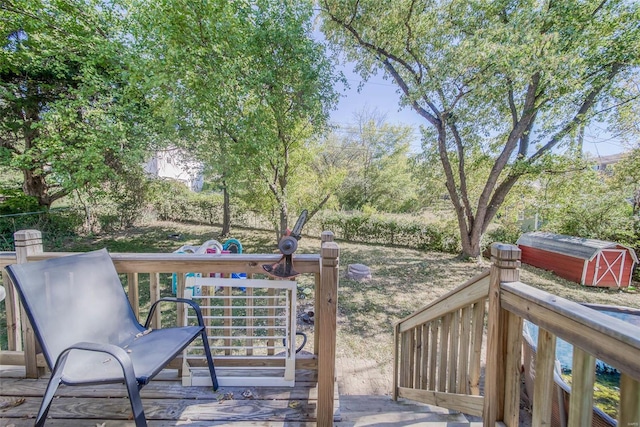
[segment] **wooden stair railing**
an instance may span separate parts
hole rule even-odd
[[[415,313],[395,324],[395,347],[396,354],[394,366],[393,399],[401,397],[456,410],[472,415],[481,416],[483,411],[483,399],[480,395],[480,376],[482,343],[489,284],[489,273],[484,273],[472,279]]]
[[[574,345],[573,374],[573,391],[570,398],[567,427],[590,426],[592,422],[594,375],[596,357],[619,370],[621,374],[618,426],[640,426],[640,328],[586,307],[528,286],[519,281],[520,250],[513,245],[493,244],[491,248],[492,264],[489,272],[479,275],[397,323],[395,327],[393,398],[405,398],[483,417],[483,426],[494,426],[498,423],[514,427],[518,426],[522,361],[522,338],[523,318],[540,327],[535,370],[532,423],[536,426],[550,426],[553,398],[553,369],[555,361],[556,336]],[[484,387],[479,387],[484,335],[486,338]]]

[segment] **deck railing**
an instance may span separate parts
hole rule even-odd
[[[494,244],[491,249],[492,265],[489,272],[480,275],[396,324],[393,398],[402,397],[481,416],[485,426],[493,426],[498,422],[518,427],[522,360],[522,338],[523,318],[539,326],[534,385],[532,422],[534,426],[551,426],[556,336],[574,345],[571,394],[568,415],[568,426],[588,426],[592,424],[593,396],[596,357],[621,371],[618,425],[622,427],[640,426],[640,328],[578,304],[533,288],[519,281],[520,250],[513,245]],[[483,350],[485,357],[484,388],[480,387],[480,368]],[[482,345],[483,331],[487,342]]]
[[[334,402],[337,295],[339,259],[339,249],[330,231],[322,232],[320,254],[294,254],[295,269],[302,274],[313,275],[315,285],[315,325],[312,357],[296,358],[296,370],[313,370],[317,372],[318,394],[317,422],[319,426],[329,426],[333,424]],[[149,305],[161,298],[161,274],[176,273],[178,289],[184,289],[185,274],[192,272],[215,272],[224,275],[235,273],[246,273],[249,278],[264,273],[262,264],[275,264],[281,257],[277,254],[206,254],[111,253],[117,271],[124,275],[129,299],[136,316],[140,319],[141,310],[139,285],[142,278],[149,281]],[[0,267],[2,271],[2,282],[7,291],[6,308],[8,351],[0,351],[0,365],[24,365],[27,378],[38,378],[46,366],[44,359],[39,353],[35,336],[16,294],[4,269],[6,265],[63,256],[70,253],[43,252],[41,232],[35,230],[23,230],[15,234],[15,252],[0,252]],[[251,367],[253,362],[249,356],[244,361],[237,358],[227,360],[223,356],[214,358],[217,366]],[[157,311],[151,326],[157,329],[162,321],[162,313]],[[181,359],[177,359],[170,365],[178,369],[182,367]],[[178,324],[184,313],[177,312],[175,320]],[[264,366],[263,360],[259,363]]]

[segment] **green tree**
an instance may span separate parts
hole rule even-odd
[[[246,81],[247,59],[244,53],[247,35],[253,30],[251,2],[203,1],[162,1],[132,0],[128,5],[133,21],[132,31],[137,48],[144,54],[133,74],[135,78],[145,88],[148,100],[153,106],[155,115],[164,126],[166,138],[157,142],[159,147],[178,146],[205,165],[205,173],[223,192],[224,200],[222,236],[229,234],[231,219],[230,198],[237,181],[234,177],[242,175],[244,168],[243,158],[234,155],[231,149],[245,125],[242,116],[243,105],[247,98]]]
[[[629,200],[632,208],[632,215],[636,217],[640,222],[640,142],[638,146],[627,152],[620,162],[613,166],[613,185],[622,192],[627,200]],[[637,239],[640,240],[640,235]]]
[[[300,173],[313,159],[313,138],[326,129],[329,111],[337,101],[337,96],[333,88],[335,80],[332,64],[325,54],[323,46],[312,38],[312,2],[301,0],[290,0],[285,2],[270,0],[258,0],[255,9],[255,28],[247,45],[248,50],[252,111],[250,120],[251,138],[245,138],[244,143],[237,146],[241,152],[251,154],[246,160],[256,177],[260,179],[277,205],[277,219],[274,223],[277,233],[284,233],[289,223],[289,205],[300,197],[289,193],[292,178],[305,179]],[[306,207],[312,212],[317,211],[328,199],[328,194],[319,197],[313,205]]]
[[[146,110],[135,90],[128,85],[128,63],[132,57],[121,24],[124,20],[118,4],[95,1],[70,1],[10,0],[0,3],[0,90],[0,165],[22,172],[24,193],[37,198],[39,205],[46,208],[74,190],[100,186],[103,180],[115,177],[142,161],[142,118]]]
[[[519,2],[512,1],[450,0],[421,2],[398,0],[383,2],[372,0],[322,0],[325,33],[330,41],[344,50],[348,59],[354,60],[364,79],[380,68],[398,85],[403,96],[402,103],[416,111],[428,126],[426,145],[435,145],[445,174],[447,191],[456,212],[464,255],[474,257],[480,256],[481,238],[512,188],[523,175],[541,170],[540,164],[548,153],[569,141],[568,135],[598,116],[598,109],[640,64],[639,3],[620,0],[609,1]],[[468,180],[471,175],[469,159],[478,152],[491,160],[491,167],[478,192],[471,191]]]
[[[342,153],[343,162],[349,171],[348,177],[343,183],[339,196],[341,206],[346,209],[360,209],[367,207],[384,212],[405,212],[416,208],[416,193],[411,170],[410,145],[414,137],[412,128],[407,126],[394,126],[386,122],[383,114],[366,109],[354,115],[354,122],[341,129],[342,141],[338,150]]]
[[[533,209],[541,215],[544,222],[543,229],[558,233],[581,237],[618,241],[625,243],[632,243],[635,225],[630,201],[631,189],[629,177],[618,176],[613,170],[599,171],[595,170],[593,161],[576,159],[562,161],[555,170],[565,169],[563,173],[544,174],[537,180],[536,195],[533,199]]]
[[[232,3],[220,0],[211,2],[180,1],[161,3],[141,1],[134,6],[140,24],[137,36],[152,59],[142,71],[152,77],[147,80],[159,112],[170,124],[172,119],[184,145],[206,162],[211,176],[217,176],[225,192],[250,194],[245,199],[255,208],[265,213],[274,214],[274,224],[279,233],[285,230],[289,219],[289,204],[301,197],[288,194],[292,179],[305,179],[299,174],[313,161],[314,137],[325,129],[329,110],[337,99],[333,88],[334,78],[332,65],[324,53],[323,46],[311,38],[312,3],[304,0],[259,0]],[[326,203],[328,197],[322,196],[316,199],[317,204]],[[312,212],[318,206],[308,206]]]

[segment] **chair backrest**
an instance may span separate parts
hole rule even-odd
[[[105,249],[97,251],[8,266],[7,270],[12,281],[16,288],[39,341],[48,364],[52,368],[59,354],[66,348],[78,342],[85,341],[116,344],[127,341],[144,329],[137,321],[109,254]]]

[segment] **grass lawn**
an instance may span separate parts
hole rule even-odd
[[[397,247],[386,247],[338,241],[340,251],[339,315],[337,356],[374,360],[382,374],[391,376],[393,323],[418,309],[489,267],[488,263],[481,265],[474,261],[461,261],[452,254],[435,253]],[[199,244],[207,240],[216,238],[219,228],[206,226],[159,222],[152,225],[132,229],[114,234],[79,238],[65,242],[59,247],[48,247],[45,242],[45,250],[63,251],[86,251],[105,247],[111,252],[171,252],[186,244]],[[573,301],[626,306],[640,308],[640,294],[637,290],[623,291],[584,287],[562,279],[542,270],[525,266],[521,272],[521,281],[528,284]],[[231,236],[240,240],[246,253],[275,253],[276,244],[274,232],[235,228]],[[354,263],[365,264],[371,268],[372,280],[361,282],[345,279],[346,265]],[[298,253],[318,253],[321,239],[306,236],[299,243]],[[302,277],[300,281],[303,288],[313,286],[312,279]],[[300,325],[308,334],[312,334],[312,327]],[[311,307],[311,301],[303,301],[301,305]],[[180,239],[170,238],[170,234],[180,234]],[[4,309],[0,306],[0,315],[4,316]]]
[[[392,325],[398,320],[430,302],[489,267],[488,263],[481,265],[474,261],[461,261],[453,254],[447,254],[395,247],[386,247],[338,241],[340,248],[339,320],[339,353],[352,354],[364,354],[380,362],[390,361],[392,344]],[[114,234],[83,238],[65,242],[62,247],[50,248],[45,246],[45,250],[87,251],[104,247],[113,252],[171,252],[186,244],[199,244],[207,240],[216,238],[219,228],[215,227],[162,222],[132,229]],[[521,271],[521,281],[528,284],[573,301],[626,306],[640,308],[640,291],[623,291],[586,287],[567,281],[540,269],[524,266]],[[245,253],[270,253],[276,251],[275,233],[259,230],[235,228],[231,236],[241,241]],[[366,282],[348,280],[345,276],[347,264],[359,263],[370,266],[373,278]],[[321,239],[305,236],[299,242],[298,253],[313,253],[319,251]],[[310,278],[301,277],[303,286],[311,286]],[[181,235],[179,240],[168,237],[173,233]]]

